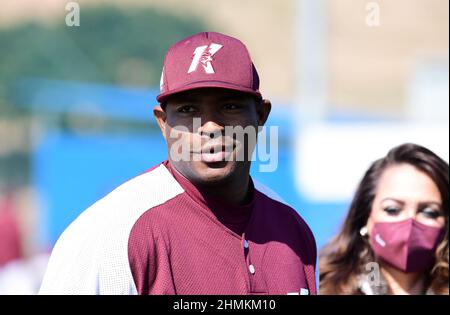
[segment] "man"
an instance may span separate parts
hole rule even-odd
[[[154,114],[168,146],[168,160],[127,182],[86,210],[62,235],[55,246],[40,293],[49,294],[316,294],[314,271],[316,258],[315,241],[309,228],[294,210],[256,187],[249,175],[251,153],[255,145],[249,133],[244,138],[239,130],[254,131],[263,126],[271,109],[270,101],[263,99],[259,91],[259,78],[246,47],[237,39],[217,33],[208,32],[196,34],[179,42],[170,48],[165,58],[161,80],[161,93],[157,98],[160,105],[154,108]],[[230,129],[238,132],[229,134]]]

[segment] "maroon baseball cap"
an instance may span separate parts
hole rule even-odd
[[[251,94],[258,98],[262,98],[259,88],[259,77],[246,46],[239,40],[229,36],[214,32],[202,32],[182,40],[170,47],[166,56],[164,62],[160,85],[160,93],[157,97],[157,101],[162,103],[171,95],[188,90],[208,87],[229,89]]]

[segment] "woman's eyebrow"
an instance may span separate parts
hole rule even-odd
[[[420,205],[418,206],[431,205],[435,205],[439,207],[443,206],[442,205],[441,203],[436,201],[431,201],[431,200],[429,201],[422,201],[418,203]],[[380,204],[385,202],[386,201],[393,201],[401,205],[404,205],[405,203],[405,202],[399,199],[394,198],[390,197],[389,197],[382,199],[380,202]]]
[[[440,202],[434,201],[423,201],[419,203],[420,206],[431,205],[435,205],[439,207],[443,206],[442,205]]]
[[[386,201],[393,201],[402,205],[406,204],[405,203],[405,202],[399,199],[394,198],[390,197],[388,197],[383,199],[379,202],[381,203],[384,203]]]

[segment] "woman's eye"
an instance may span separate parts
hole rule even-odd
[[[400,209],[396,207],[388,207],[384,208],[384,211],[389,215],[397,215],[400,211]]]
[[[428,218],[434,219],[438,218],[441,214],[440,211],[432,208],[431,208],[428,207],[421,210],[421,213]]]
[[[187,105],[179,107],[177,111],[181,113],[192,113],[196,111],[196,110],[193,106],[189,105]]]

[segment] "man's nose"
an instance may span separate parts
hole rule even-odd
[[[200,118],[202,119],[201,123],[200,132],[201,135],[206,136],[210,138],[215,138],[221,136],[224,130],[224,127],[222,122],[219,118],[218,116],[213,113],[206,113]]]
[[[210,120],[207,120],[200,128],[200,134],[209,138],[217,138],[223,135],[224,127],[220,124],[214,121]]]

